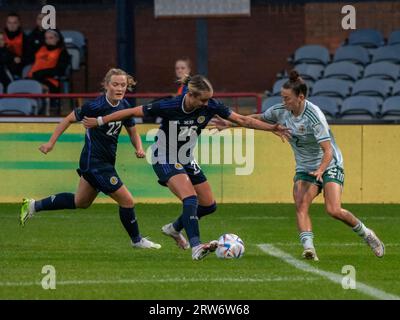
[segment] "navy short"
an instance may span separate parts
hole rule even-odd
[[[158,164],[160,163],[153,164],[153,169],[159,178],[158,183],[165,187],[170,178],[176,175],[181,174],[187,174],[189,178],[193,185],[198,185],[208,180],[199,166],[196,161],[193,161],[189,164],[183,165],[179,163],[171,164]]]
[[[82,177],[95,189],[99,192],[103,192],[104,194],[108,195],[115,192],[123,186],[123,182],[122,182],[113,166],[107,166],[103,167],[90,169],[86,171],[82,171],[81,169],[77,169],[78,175]]]

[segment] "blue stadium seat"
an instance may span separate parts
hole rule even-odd
[[[340,116],[342,119],[355,120],[368,120],[375,119],[379,117],[379,105],[376,99],[372,97],[364,96],[353,96],[344,100],[341,109]]]
[[[390,95],[393,86],[393,82],[385,80],[379,79],[369,78],[365,78],[367,79],[362,79],[357,81],[353,86],[352,95],[371,96],[376,96],[384,98]]]
[[[400,64],[400,46],[398,45],[394,45],[392,46],[387,46],[379,48],[375,51],[373,57],[372,62],[377,62],[384,61],[396,63],[396,64]]]
[[[313,87],[312,94],[314,96],[329,96],[342,98],[346,98],[350,93],[352,85],[352,82],[346,80],[338,79],[321,79],[316,82]]]
[[[384,38],[382,34],[382,33],[377,30],[373,29],[360,29],[350,33],[348,40],[348,44],[351,45],[358,45],[362,46],[366,48],[376,48],[384,45]]]
[[[384,101],[382,108],[381,115],[382,113],[382,118],[386,120],[400,120],[400,96],[393,96],[395,97],[390,97]]]
[[[33,108],[30,99],[20,98],[3,98],[5,99],[0,99],[0,114],[7,115],[32,115],[33,113]]]
[[[15,93],[16,94],[20,93],[37,94],[42,94],[43,90],[42,86],[38,81],[34,80],[24,79],[26,80],[17,80],[10,83],[7,88],[7,93],[11,94]],[[37,115],[41,107],[41,103],[40,99],[27,99],[32,102],[31,103],[35,111],[34,113]]]
[[[392,94],[393,96],[397,96],[399,95],[400,97],[400,80],[396,82],[393,87]]]
[[[299,73],[300,75],[304,80],[309,79],[315,81],[321,78],[323,69],[324,69],[324,66],[317,64],[309,64],[303,63],[295,66],[295,68]]]
[[[355,81],[359,79],[361,77],[362,67],[359,65],[347,61],[344,61],[340,62],[336,62],[329,65],[325,68],[324,73],[324,78],[335,78],[339,79]]]
[[[294,55],[294,64],[307,63],[320,64],[325,65],[329,63],[330,59],[330,55],[328,49],[322,46],[318,45],[307,45],[297,49]]]
[[[277,104],[282,103],[282,98],[279,96],[273,96],[265,99],[262,104],[262,112],[264,112],[271,107]]]
[[[388,80],[395,81],[399,78],[400,74],[400,66],[392,63],[391,62],[381,61],[382,62],[373,63],[367,66],[364,71],[364,78],[375,78],[384,79]]]
[[[397,30],[393,31],[390,35],[388,39],[388,45],[399,45],[400,43],[400,30]]]
[[[86,63],[87,47],[87,42],[84,35],[81,32],[73,30],[63,30],[61,32],[64,37],[65,42],[67,50],[71,57],[72,70],[79,70],[82,63]]]
[[[339,106],[341,102],[341,99],[336,98],[332,97],[322,96],[312,96],[307,99],[307,100],[319,107],[327,117],[327,119],[331,119],[336,118],[339,112]]]
[[[336,50],[333,60],[335,62],[346,61],[364,65],[368,64],[370,61],[370,57],[367,49],[364,48],[360,46],[342,46]]]

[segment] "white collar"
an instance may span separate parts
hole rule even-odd
[[[184,97],[183,97],[181,106],[182,110],[185,114],[190,114],[196,111],[198,109],[194,109],[194,110],[189,112],[185,111],[184,107],[184,103],[186,98],[186,93]]]
[[[110,106],[114,108],[118,107],[121,101],[122,100],[119,100],[117,105],[113,106],[115,105],[112,105],[112,104],[109,100],[106,94],[105,93],[105,97],[107,102]]]

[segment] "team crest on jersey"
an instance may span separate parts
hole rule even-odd
[[[300,125],[298,128],[298,133],[301,134],[305,134],[306,130],[304,125]]]
[[[110,183],[113,185],[117,185],[118,181],[118,178],[114,176],[110,178]]]
[[[183,168],[182,164],[178,163],[177,163],[174,165],[175,169],[180,170],[184,169]]]
[[[205,116],[199,116],[197,120],[198,123],[200,124],[204,123],[206,119]]]

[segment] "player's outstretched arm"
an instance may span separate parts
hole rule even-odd
[[[99,126],[101,126],[110,122],[113,122],[122,120],[127,118],[138,117],[142,117],[144,116],[143,112],[143,108],[142,106],[138,106],[138,107],[131,108],[118,111],[104,117],[92,118],[85,117],[82,122],[85,128],[93,128]]]
[[[241,127],[250,128],[258,130],[269,131],[279,136],[283,139],[287,140],[291,137],[290,133],[290,129],[287,128],[279,124],[271,124],[261,121],[261,116],[244,116],[234,112],[232,112],[228,120],[235,123]]]
[[[39,149],[42,153],[46,154],[52,150],[58,139],[67,128],[73,123],[77,121],[76,117],[74,112],[72,112],[60,122],[55,129],[50,139],[47,143],[43,144],[39,147]]]
[[[333,152],[331,142],[329,139],[328,141],[324,141],[320,143],[321,148],[323,151],[323,155],[320,166],[317,170],[309,173],[311,175],[316,177],[319,181],[323,182],[323,178],[322,177],[329,165],[332,160],[333,156]]]
[[[143,158],[147,155],[146,154],[143,148],[142,143],[140,136],[137,131],[136,127],[126,127],[126,129],[130,138],[131,142],[135,149],[137,158]]]

